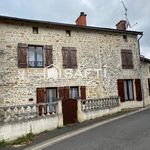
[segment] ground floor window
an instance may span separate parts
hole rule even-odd
[[[70,90],[70,97],[73,99],[77,99],[79,96],[79,88],[77,87],[71,87]]]
[[[123,83],[124,87],[124,91],[125,99],[126,101],[130,100],[134,100],[134,96],[133,92],[134,94],[133,89],[133,80],[124,80]]]

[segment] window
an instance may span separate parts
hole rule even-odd
[[[71,37],[71,31],[70,30],[66,30],[66,35],[67,37]]]
[[[127,39],[127,35],[123,35],[123,39],[126,43],[128,40]]]
[[[29,46],[28,50],[29,48],[29,54],[28,52],[29,56],[29,67],[43,67],[43,47],[37,46]]]
[[[64,47],[62,48],[63,62],[63,67],[66,68],[77,68],[77,59],[76,52],[76,48],[72,47]]]
[[[33,27],[33,34],[38,34],[38,27]]]
[[[79,93],[78,89],[79,91],[78,87],[71,87],[70,89],[71,93],[70,91],[70,97],[73,99],[77,99],[79,97]]]
[[[148,83],[149,95],[150,97],[150,78],[148,78]]]
[[[30,45],[23,43],[18,43],[18,67],[21,68],[34,67],[32,68],[37,67],[51,66],[49,65],[53,64],[53,50],[51,45],[37,46],[39,45]]]
[[[134,100],[133,87],[133,80],[124,80],[123,84],[124,86],[124,93],[125,99],[126,101],[130,100]]]
[[[122,68],[125,69],[133,69],[133,60],[132,51],[130,50],[121,50],[122,66]]]

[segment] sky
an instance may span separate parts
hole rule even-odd
[[[116,23],[120,21],[121,20],[125,19],[125,17],[124,13],[125,13],[121,0],[28,0],[0,0],[0,15],[6,16],[10,16],[29,19],[42,20],[50,21],[55,22],[67,23],[74,24],[77,17],[79,16],[80,12],[85,12],[87,15],[87,23],[89,26],[106,27],[111,28],[115,28]],[[128,10],[128,19],[132,27],[137,21],[137,25],[133,26],[130,30],[138,31],[142,31],[144,35],[140,41],[141,49],[141,55],[143,55],[148,58],[150,58],[150,16],[149,18],[150,10],[150,1],[148,0],[124,0],[124,3]]]

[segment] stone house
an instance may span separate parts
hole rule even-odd
[[[62,100],[70,99],[74,101],[78,98],[83,99],[93,99],[120,96],[122,108],[137,107],[143,106],[143,96],[142,92],[146,87],[142,85],[141,79],[142,79],[141,67],[140,62],[139,41],[143,33],[141,32],[126,30],[126,22],[123,20],[116,24],[116,29],[104,28],[88,26],[86,24],[86,15],[82,12],[76,21],[76,25],[51,22],[36,20],[30,20],[10,17],[0,16],[0,86],[0,106],[6,105],[25,104],[53,102],[57,101],[57,99],[64,99]],[[146,101],[150,101],[149,96]],[[55,109],[51,106],[50,110]],[[68,112],[63,112],[63,114],[67,113],[68,116]],[[72,107],[76,107],[74,103]]]
[[[150,59],[146,58],[142,56],[140,57],[141,65],[142,78],[143,90],[143,97],[144,101],[143,101],[145,106],[149,104],[150,104]]]

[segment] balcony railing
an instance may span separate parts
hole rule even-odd
[[[81,100],[81,107],[82,111],[95,110],[101,110],[113,108],[119,106],[119,97],[113,97],[109,98],[95,99],[93,99]]]
[[[58,103],[56,102],[52,103],[40,103],[36,104],[20,105],[4,106],[0,107],[0,121],[2,122],[6,122],[20,120],[29,119],[41,116],[44,116],[53,115],[57,113],[57,109]]]

